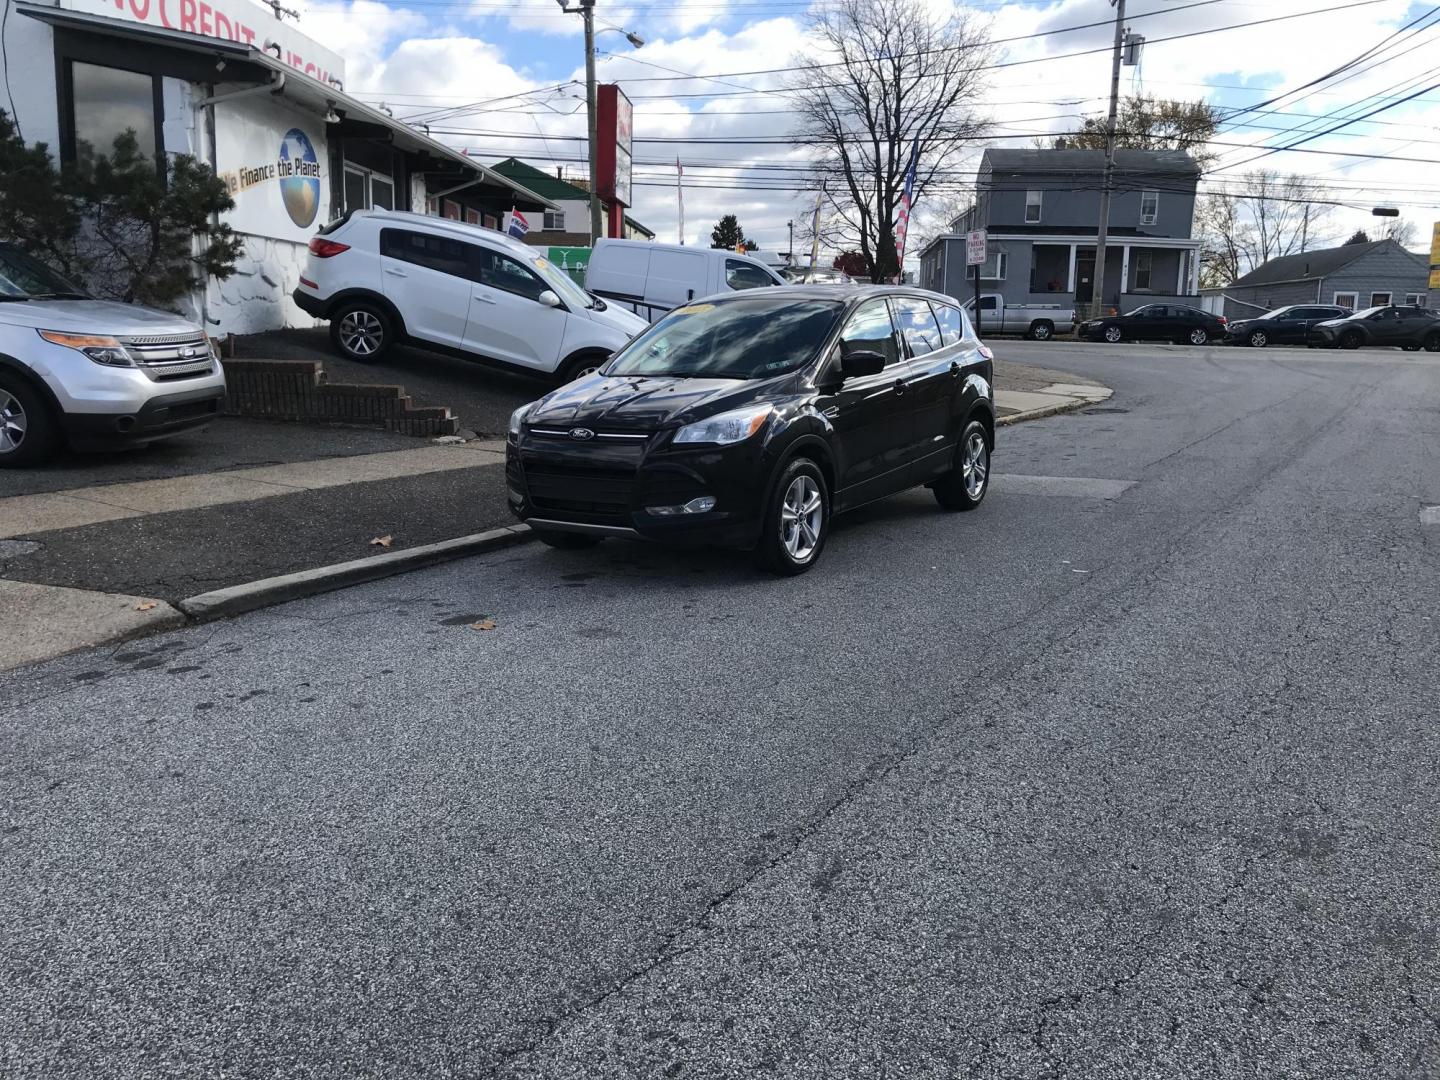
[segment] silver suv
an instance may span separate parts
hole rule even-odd
[[[10,245],[0,244],[0,468],[36,464],[49,458],[64,442],[81,449],[143,444],[204,425],[220,414],[225,392],[223,371],[205,331],[177,315],[137,306],[92,299],[47,266]]]

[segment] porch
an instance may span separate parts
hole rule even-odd
[[[1104,301],[1107,307],[1126,309],[1148,302],[1175,301],[1193,303],[1198,299],[1199,240],[1153,240],[1149,238],[1115,237],[1107,245]],[[1036,241],[1031,245],[1027,302],[1085,305],[1093,300],[1096,288],[1095,245],[1077,241]]]

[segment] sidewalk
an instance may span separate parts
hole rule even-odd
[[[122,481],[126,473],[147,473],[146,459],[118,463],[77,458],[48,473],[12,474],[0,491],[0,609],[7,613],[0,641],[0,671],[186,622],[181,601],[259,581],[377,559],[376,572],[401,573],[413,559],[455,557],[472,549],[432,546],[514,525],[504,495],[503,440],[480,440],[444,445],[395,436],[356,435],[342,430],[330,434],[341,454],[196,472],[186,465],[213,460],[191,446],[174,449],[175,461],[157,458],[147,466],[152,479]],[[997,362],[997,409],[1006,424],[1103,401],[1111,390],[1045,369]],[[303,441],[308,452],[325,444],[326,432],[264,425],[239,429],[260,437],[272,430],[277,443]],[[255,445],[249,460],[266,461],[268,446]],[[76,487],[56,487],[67,476],[82,480]]]

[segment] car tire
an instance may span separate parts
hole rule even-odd
[[[1203,327],[1195,327],[1189,331],[1186,339],[1191,345],[1198,346],[1203,346],[1209,343],[1210,335],[1208,331]]]
[[[1047,320],[1038,320],[1031,324],[1027,335],[1031,340],[1040,341],[1046,341],[1052,339],[1054,332],[1054,324]]]
[[[332,346],[342,357],[362,363],[374,362],[384,356],[395,343],[395,330],[391,315],[380,305],[370,300],[357,300],[344,303],[331,314],[330,327]]]
[[[539,529],[533,529],[534,534],[541,542],[550,547],[562,550],[578,550],[592,548],[599,544],[602,538],[598,536],[589,534]]]
[[[1363,342],[1363,338],[1361,334],[1353,331],[1342,335],[1339,339],[1338,344],[1339,348],[1349,350],[1354,350],[1359,348]]]
[[[558,385],[565,385],[595,371],[607,361],[608,354],[595,353],[584,354],[570,358],[557,372],[556,379]]]
[[[48,404],[24,379],[8,373],[0,373],[0,468],[25,467],[43,463],[52,456],[60,441],[57,420]]]
[[[1440,352],[1440,333],[1431,333],[1423,340],[1423,348],[1429,352]]]
[[[955,467],[931,486],[938,504],[947,511],[968,511],[977,508],[983,501],[987,492],[990,474],[989,437],[984,423],[973,419],[966,426],[956,451]]]
[[[1247,343],[1250,347],[1263,348],[1268,345],[1268,335],[1263,331],[1253,331],[1248,336]]]
[[[1416,352],[1420,351],[1421,347],[1420,343],[1406,343],[1401,346],[1403,352]]]
[[[778,575],[793,576],[809,571],[819,559],[827,539],[831,517],[830,495],[823,473],[814,461],[806,457],[798,457],[786,463],[771,488],[763,519],[761,536],[755,552],[755,560],[761,568]]]
[[[1103,328],[1101,332],[1101,336],[1104,341],[1111,344],[1120,343],[1124,337],[1124,331],[1118,326],[1111,325]]]

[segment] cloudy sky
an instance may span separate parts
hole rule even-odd
[[[1415,248],[1427,247],[1431,223],[1440,216],[1440,45],[1440,6],[1409,0],[1129,0],[1128,24],[1148,39],[1139,67],[1124,69],[1124,88],[1184,99],[1202,98],[1230,112],[1252,107],[1376,50],[1337,78],[1238,116],[1217,136],[1218,161],[1203,186],[1220,190],[1261,165],[1326,181],[1341,204],[1318,227],[1318,240],[1341,241],[1356,228],[1374,227],[1371,205],[1397,206],[1416,227]],[[598,37],[600,81],[618,81],[635,105],[635,216],[668,242],[677,239],[675,157],[685,162],[686,243],[708,243],[709,230],[722,213],[733,213],[765,250],[785,250],[787,220],[804,218],[811,201],[796,180],[806,152],[786,142],[795,119],[783,88],[786,71],[805,61],[808,0],[658,0],[627,4],[597,2],[600,25],[632,31],[646,40],[638,51],[617,31]],[[554,0],[313,0],[302,5],[301,28],[347,58],[347,90],[430,127],[432,134],[489,162],[512,155],[574,176],[584,176],[583,53],[580,18],[562,13]],[[1101,24],[1114,16],[1109,0],[972,0],[960,10],[987,25],[996,47],[984,109],[996,146],[1028,147],[1035,137],[1072,130],[1082,116],[1102,111],[1108,90],[1110,29]],[[1251,161],[1265,147],[1288,142],[1419,92],[1420,96],[1298,148]],[[933,228],[945,191],[919,203],[916,229]],[[939,11],[944,0],[915,0]]]

